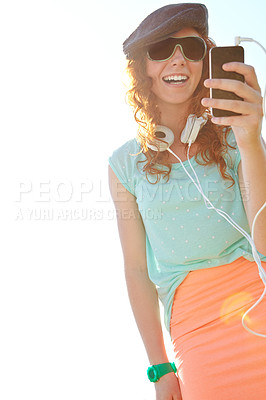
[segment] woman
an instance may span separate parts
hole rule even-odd
[[[173,154],[161,150],[155,135],[157,125],[166,126],[174,133],[174,141],[170,148],[188,169],[193,166],[204,192],[216,207],[227,213],[246,231],[250,230],[254,217],[266,199],[266,162],[265,147],[261,136],[262,114],[262,99],[254,69],[242,63],[231,63],[224,66],[225,70],[238,72],[244,75],[245,83],[234,81],[208,79],[208,51],[215,45],[208,37],[208,14],[205,5],[188,3],[165,6],[150,14],[124,43],[124,51],[128,59],[128,72],[132,83],[127,97],[134,110],[135,118],[139,125],[138,138],[129,141],[114,152],[109,161],[110,190],[116,207],[119,232],[124,256],[126,281],[133,311],[152,367],[148,371],[149,380],[155,381],[156,400],[204,400],[208,399],[259,400],[265,399],[266,387],[266,339],[252,334],[244,329],[241,323],[242,316],[261,295],[263,286],[247,239],[212,209],[206,207],[202,197]],[[180,140],[190,113],[205,120],[190,150],[190,161],[187,160],[187,145]],[[164,306],[166,325],[170,332],[176,354],[177,376],[173,364],[169,363],[164,345],[158,303],[158,294]],[[264,270],[266,265],[266,214],[264,209],[257,220],[254,239]],[[264,300],[245,318],[249,329],[266,334],[265,305]],[[245,101],[216,100],[208,98],[209,88],[217,88],[234,92]],[[234,111],[242,115],[211,118],[210,107]]]

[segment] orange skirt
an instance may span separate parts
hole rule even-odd
[[[217,267],[191,271],[176,291],[173,303],[170,330],[176,356],[176,363],[183,400],[266,400],[266,338],[256,336],[244,329],[241,320],[244,313],[253,305],[263,292],[264,286],[259,276],[257,264],[241,257],[233,263]],[[246,325],[252,330],[266,335],[266,295],[261,302],[252,310],[248,314],[245,320]],[[266,271],[266,263],[262,262],[263,267]]]

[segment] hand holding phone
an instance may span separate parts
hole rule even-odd
[[[235,62],[244,62],[244,50],[242,46],[231,46],[227,47],[215,47],[210,50],[209,55],[210,59],[209,61],[210,79],[229,79],[238,80],[244,83],[244,76],[236,72],[230,71],[224,71],[222,67],[224,63]],[[220,99],[239,100],[244,100],[236,94],[235,93],[219,89],[210,88],[210,98]],[[237,115],[241,115],[241,114],[230,111],[213,108],[211,110],[213,117],[224,117]]]

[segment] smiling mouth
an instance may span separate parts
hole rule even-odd
[[[163,81],[169,84],[174,85],[178,85],[184,83],[189,79],[188,76],[182,75],[168,75],[170,76],[163,77]]]

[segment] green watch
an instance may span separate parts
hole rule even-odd
[[[156,382],[163,376],[171,372],[177,373],[177,369],[174,362],[172,363],[166,363],[155,365],[150,366],[147,371],[147,373],[148,377],[151,382]]]

